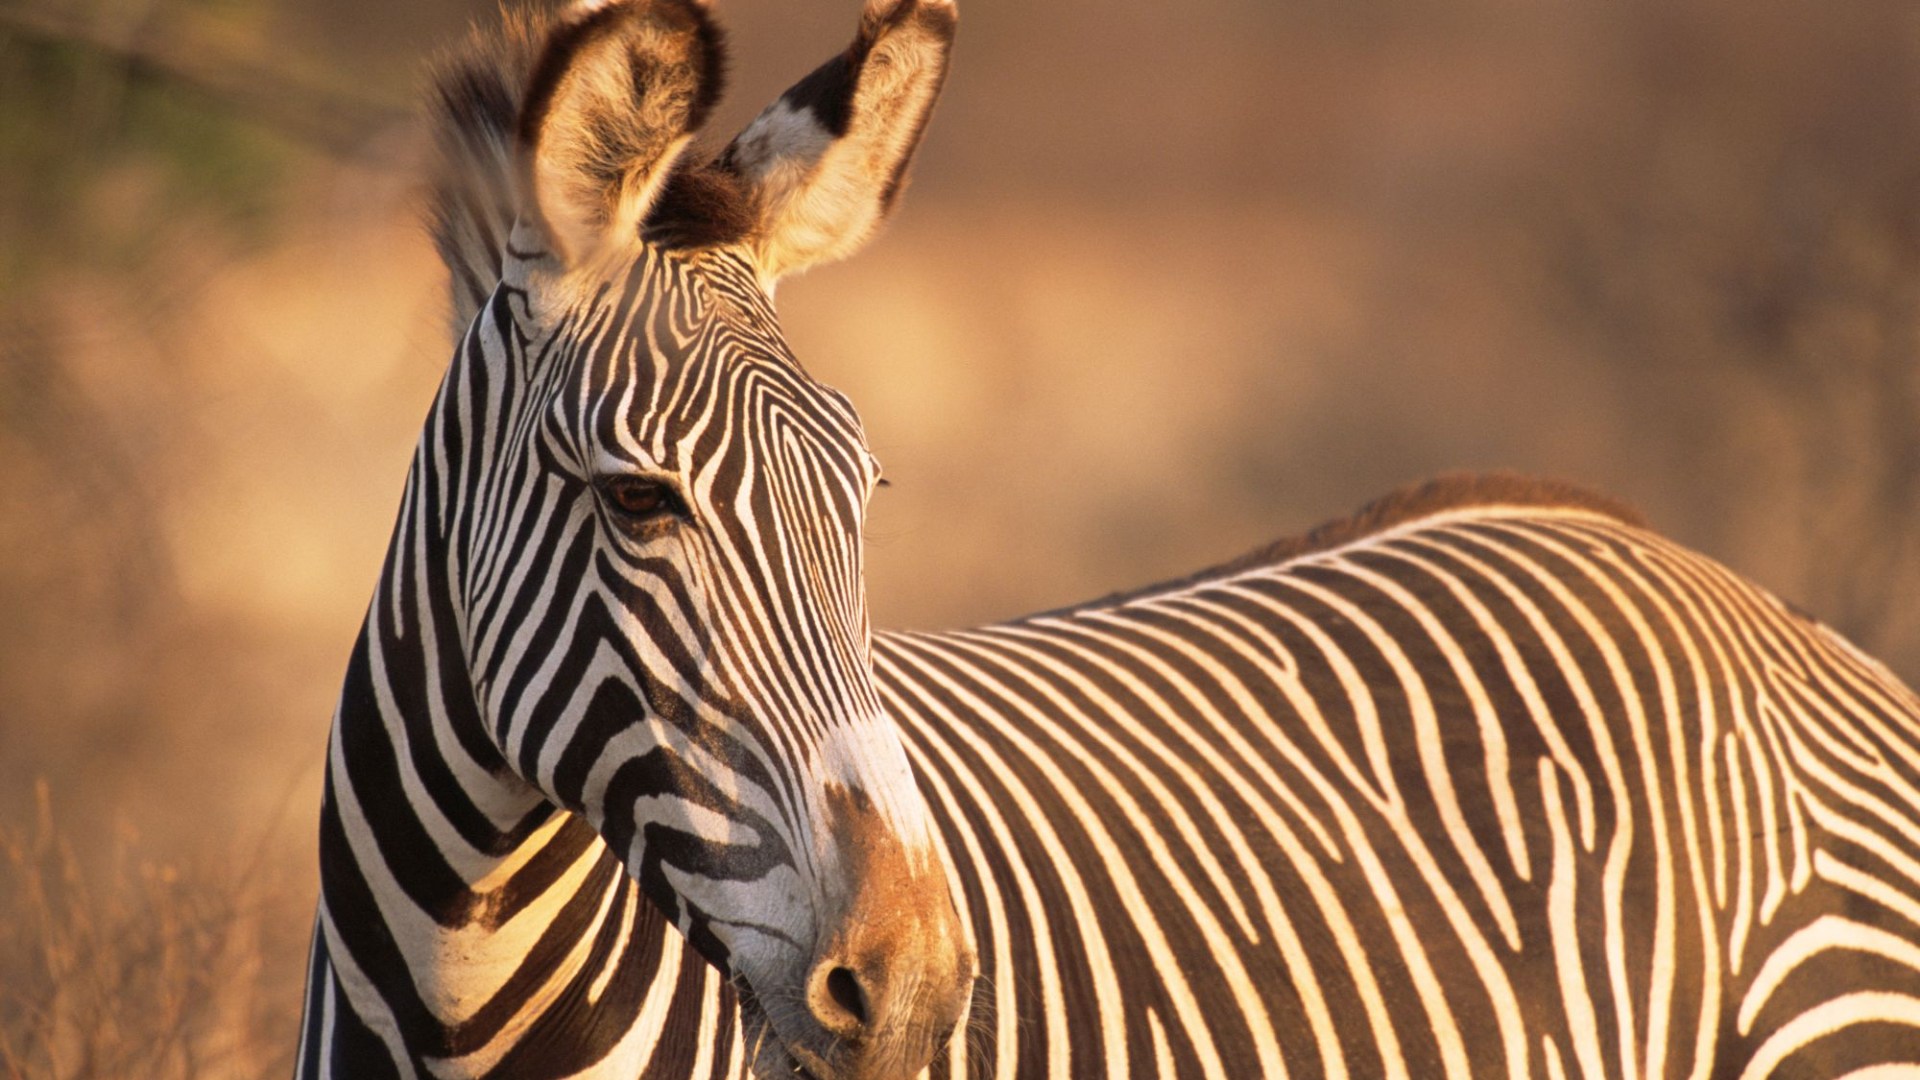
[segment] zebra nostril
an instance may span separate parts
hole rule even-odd
[[[824,962],[816,968],[811,984],[809,1002],[816,1019],[828,1030],[842,1037],[852,1037],[864,1031],[871,1020],[871,1002],[860,978],[850,967]]]
[[[832,1000],[855,1019],[858,1024],[865,1025],[868,1019],[868,1002],[857,977],[849,968],[837,967],[828,973],[825,986]]]

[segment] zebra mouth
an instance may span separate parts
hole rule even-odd
[[[772,1023],[767,1011],[745,979],[737,977],[733,980],[746,1050],[745,1057],[750,1072],[756,1077],[808,1080],[817,1080],[828,1071],[816,1055],[788,1046]]]

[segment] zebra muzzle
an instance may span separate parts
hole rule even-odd
[[[795,1060],[821,1080],[850,1080],[915,1075],[929,1063],[955,1027],[970,999],[977,962],[958,916],[942,864],[931,850],[912,852],[867,801],[838,790],[828,793],[842,888],[826,892],[815,952],[799,989],[816,1037],[789,1040]]]

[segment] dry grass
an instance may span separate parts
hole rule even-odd
[[[252,859],[215,866],[183,867],[143,859],[139,834],[130,826],[121,828],[101,850],[62,832],[55,822],[49,788],[38,785],[38,812],[31,828],[0,831],[0,972],[0,1076],[40,1080],[280,1077],[289,1071],[298,1004],[279,975],[291,898],[267,884]]]

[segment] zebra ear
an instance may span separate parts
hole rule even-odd
[[[521,212],[543,226],[560,259],[571,268],[614,248],[638,241],[640,225],[682,151],[721,93],[724,76],[723,37],[697,0],[603,0],[577,4],[551,30],[530,78],[517,121]]]
[[[958,17],[953,0],[868,0],[854,44],[790,88],[742,131],[722,155],[721,164],[741,179],[758,207],[753,239],[761,274],[770,282],[783,275],[850,254],[868,240],[903,188],[906,172],[943,81]]]

